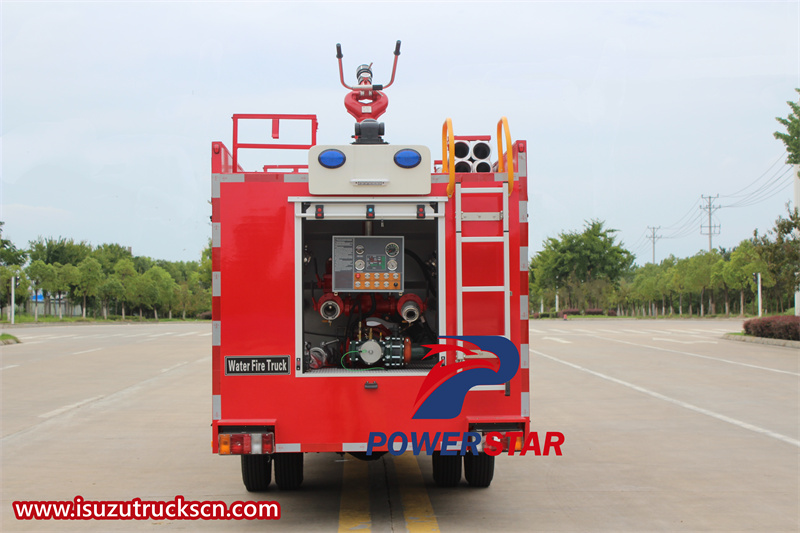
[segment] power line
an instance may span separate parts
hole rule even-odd
[[[737,197],[743,191],[749,188],[755,184],[765,176],[786,154],[785,150],[770,166],[766,171],[752,182],[743,188],[731,194],[723,195],[724,198],[731,197]]]

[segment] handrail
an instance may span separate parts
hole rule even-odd
[[[511,138],[510,131],[507,118],[504,116],[498,121],[497,128],[498,160],[498,172],[504,172],[503,149],[503,144],[501,134],[501,126],[504,131],[506,142],[508,149],[507,156],[509,192],[508,190],[509,197],[512,194],[514,183],[512,143]]]
[[[455,188],[455,166],[454,161],[455,157],[454,150],[455,141],[453,131],[452,120],[448,117],[443,125],[442,132],[442,172],[449,172],[449,183],[447,187],[447,196],[452,198]]]

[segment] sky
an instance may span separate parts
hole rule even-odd
[[[530,254],[540,250],[544,240],[567,231],[581,231],[588,220],[602,220],[642,264],[652,260],[651,229],[656,226],[655,260],[693,255],[709,246],[700,226],[709,222],[700,196],[715,196],[713,247],[731,248],[757,231],[766,233],[794,196],[783,143],[773,137],[800,87],[800,2],[439,2],[1,2],[0,6],[2,177],[0,203],[3,236],[22,248],[39,236],[128,245],[134,254],[173,261],[198,260],[209,239],[211,142],[231,144],[233,113],[293,113],[319,116],[318,144],[349,144],[354,122],[343,107],[346,91],[339,83],[335,44],[342,43],[346,80],[354,84],[357,65],[372,62],[375,83],[389,83],[395,40],[403,41],[395,84],[387,90],[386,141],[424,145],[440,158],[442,122],[450,116],[456,135],[493,135],[499,117],[508,116],[512,138],[528,142]],[[246,171],[273,163],[305,163],[306,153],[249,151],[241,156]],[[253,142],[268,142],[270,130],[250,130]],[[282,130],[281,141],[307,137],[306,132]]]

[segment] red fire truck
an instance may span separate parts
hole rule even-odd
[[[492,162],[491,136],[455,136],[450,118],[442,127],[442,161],[433,161],[426,146],[388,144],[384,139],[384,124],[377,121],[389,102],[384,91],[394,82],[400,45],[397,41],[391,80],[385,87],[372,82],[371,64],[358,67],[357,86],[345,84],[340,45],[337,49],[341,82],[348,90],[344,106],[356,120],[354,143],[322,146],[316,144],[316,115],[233,114],[233,149],[212,142],[212,260],[213,264],[212,381],[212,451],[222,455],[241,455],[242,480],[248,491],[266,490],[274,476],[279,489],[295,489],[302,483],[304,453],[335,452],[370,461],[387,452],[397,454],[407,439],[430,438],[434,482],[445,487],[460,484],[463,472],[470,486],[488,486],[494,474],[494,458],[480,447],[446,440],[447,434],[486,436],[490,431],[504,435],[503,446],[518,448],[529,431],[528,310],[526,142],[512,142],[505,117],[496,124],[497,160]],[[497,356],[461,340],[462,350],[434,349],[443,337],[503,336],[519,351],[519,364],[507,382],[471,386],[454,418],[414,418],[425,383],[430,390],[432,371],[459,373],[468,362],[496,369]],[[270,164],[252,172],[239,165],[240,150],[306,150],[307,162],[297,165]],[[260,121],[273,138],[268,144],[239,142],[239,130],[246,121]],[[310,140],[303,144],[278,144],[281,125],[298,123],[310,126]]]

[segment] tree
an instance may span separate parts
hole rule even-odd
[[[32,283],[36,304],[34,307],[34,321],[38,323],[38,298],[39,290],[46,286],[50,277],[53,272],[42,260],[37,259],[27,267],[26,271]]]
[[[106,320],[108,317],[108,305],[111,300],[119,300],[124,296],[125,290],[118,276],[116,275],[111,275],[105,279],[102,284],[98,287],[97,294],[101,299],[103,312],[103,316]]]
[[[146,304],[154,310],[156,321],[158,318],[158,307],[165,309],[171,309],[171,305],[174,300],[174,292],[175,282],[168,272],[159,266],[152,266],[142,277],[145,281],[145,285],[143,294],[146,294]],[[155,295],[151,299],[151,284],[155,291]]]
[[[14,265],[21,266],[27,261],[27,255],[25,251],[17,248],[10,240],[2,238],[2,229],[4,222],[0,221],[0,265],[7,266]]]
[[[71,264],[58,265],[58,291],[59,300],[61,300],[62,293],[72,296],[76,293],[80,280],[80,273],[77,267]],[[61,307],[59,304],[59,319],[63,318]]]
[[[791,112],[787,118],[776,117],[776,120],[782,124],[786,129],[786,133],[778,132],[774,132],[774,137],[784,142],[788,156],[786,162],[788,164],[800,164],[800,104],[789,101],[786,103],[791,107]],[[794,90],[800,94],[800,88]]]
[[[131,259],[132,255],[128,248],[118,244],[111,243],[109,244],[101,244],[92,251],[92,255],[101,264],[104,275],[108,276],[112,274],[114,270],[114,267],[119,260],[124,259]]]
[[[63,265],[70,264],[76,266],[91,253],[91,246],[84,241],[76,243],[72,238],[68,239],[61,237],[54,239],[51,237],[46,239],[40,236],[35,240],[29,242],[31,260],[35,260],[39,259],[48,264],[59,263]]]
[[[125,258],[118,261],[114,266],[114,271],[123,288],[123,294],[120,298],[122,299],[122,319],[125,320],[125,304],[130,303],[133,307],[136,302],[136,279],[139,275],[135,269],[132,259]]]
[[[86,319],[86,311],[87,297],[95,295],[99,286],[103,281],[103,276],[102,267],[98,261],[93,257],[87,257],[78,264],[78,274],[77,291],[82,297],[82,317]]]

